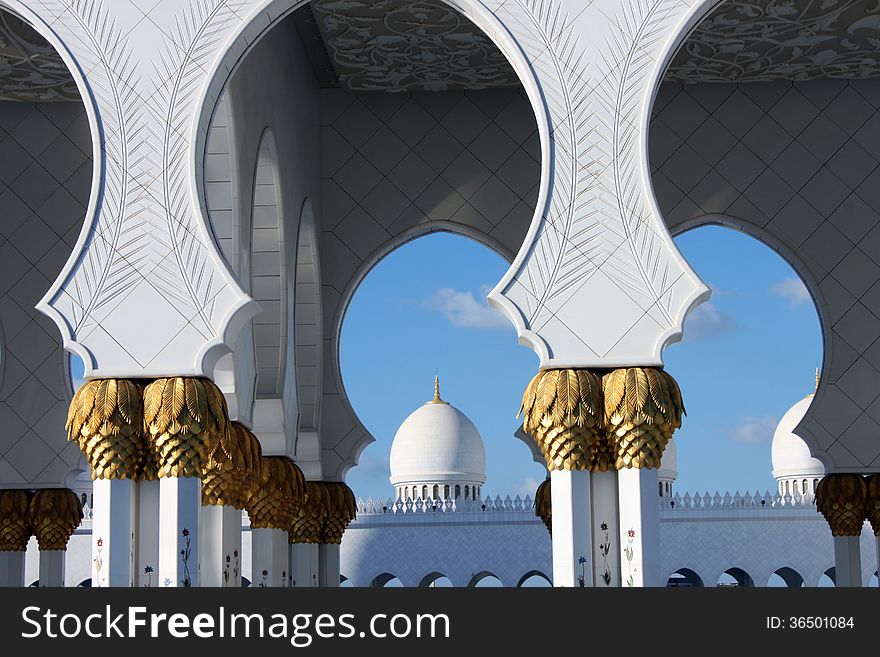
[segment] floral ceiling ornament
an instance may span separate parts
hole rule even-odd
[[[12,13],[0,10],[0,100],[32,102],[67,101],[80,101],[80,93],[65,63],[52,46],[26,22]]]
[[[868,78],[880,76],[880,3],[874,0],[727,0],[715,8],[698,24],[672,62],[665,79],[682,82],[739,82],[784,79],[802,81],[824,78]]]
[[[352,91],[392,90],[397,91],[468,89],[515,86],[519,84],[518,78],[505,57],[490,39],[473,23],[441,0],[314,0],[312,9],[342,87]]]

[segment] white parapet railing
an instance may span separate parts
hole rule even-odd
[[[499,496],[472,500],[456,499],[428,499],[405,500],[390,498],[384,499],[380,498],[374,499],[370,497],[366,501],[360,498],[356,502],[357,515],[404,514],[457,513],[491,513],[534,512],[534,500],[528,494],[524,498],[517,495],[512,498],[508,495],[503,498]]]
[[[773,493],[768,490],[763,493],[758,492],[742,494],[738,491],[721,493],[716,491],[714,494],[686,493],[682,495],[678,493],[671,497],[660,497],[661,510],[705,510],[710,511],[740,509],[758,510],[765,509],[798,508],[815,508],[815,497],[811,494],[781,495],[777,492]]]

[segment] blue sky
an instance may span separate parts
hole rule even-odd
[[[532,462],[528,449],[513,436],[521,393],[537,369],[538,359],[529,348],[521,347],[510,324],[485,305],[485,294],[505,272],[508,265],[496,254],[469,239],[441,233],[417,239],[394,252],[376,266],[356,292],[343,324],[341,360],[343,377],[352,405],[376,440],[362,453],[360,465],[349,472],[348,482],[360,497],[390,495],[388,452],[397,427],[417,406],[431,398],[434,373],[440,375],[443,397],[467,414],[482,433],[487,453],[487,494],[531,493],[543,477],[543,468]],[[770,444],[774,426],[790,406],[812,391],[815,368],[821,364],[821,334],[815,308],[797,275],[778,254],[752,238],[724,228],[704,227],[678,237],[677,244],[693,267],[714,290],[713,297],[688,319],[684,341],[666,349],[665,365],[680,383],[689,415],[676,435],[678,447],[678,491],[749,490],[775,488],[770,472]]]

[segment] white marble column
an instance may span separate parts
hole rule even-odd
[[[314,587],[318,586],[319,547],[317,544],[305,543],[290,544],[291,567],[293,585],[297,587]]]
[[[241,553],[241,524],[242,512],[233,506],[219,505],[202,506],[200,520],[200,554],[199,558],[200,574],[200,585],[204,587],[241,587],[240,557]]]
[[[134,569],[134,543],[136,508],[136,483],[129,479],[97,479],[93,483],[92,530],[92,587],[132,587],[136,580]]]
[[[199,513],[201,505],[201,481],[195,477],[165,477],[159,479],[160,507],[158,541],[158,587],[199,587]]]
[[[288,537],[287,532],[281,529],[261,528],[253,528],[252,533],[252,587],[282,587],[289,586],[290,576]]]
[[[619,526],[618,537],[622,586],[647,587],[662,586],[660,570],[660,543],[658,485],[658,469],[634,468],[625,468],[618,471]]]
[[[320,544],[318,548],[319,555],[319,576],[318,581],[320,587],[338,588],[340,585],[340,544]]]
[[[848,587],[862,587],[861,569],[860,536],[838,536],[834,539],[835,569],[835,584],[837,588]]]
[[[593,551],[591,546],[590,487],[590,475],[589,471],[565,470],[553,470],[551,474],[553,583],[555,587],[578,587],[581,583],[579,578],[583,578],[583,586],[592,587],[592,567],[590,561]]]
[[[137,585],[142,587],[158,585],[157,576],[159,557],[159,525],[160,503],[160,483],[158,479],[137,482],[136,490],[137,499],[136,504],[137,513],[136,520],[136,570],[135,574]]]
[[[0,551],[0,588],[9,587],[24,587],[25,583],[25,551]]]
[[[617,543],[620,534],[618,516],[618,474],[615,469],[603,472],[593,472],[590,477],[591,489],[593,566],[594,586],[599,588],[610,587],[617,587],[621,586],[620,562],[621,552]]]
[[[59,588],[64,586],[65,576],[65,571],[66,551],[62,550],[40,550],[39,557],[39,587],[46,587]]]

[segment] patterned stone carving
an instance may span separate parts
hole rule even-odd
[[[672,63],[666,78],[678,81],[762,81],[778,79],[807,80],[822,78],[870,78],[880,75],[880,9],[874,0],[738,0],[725,0],[700,22]]]
[[[862,476],[855,474],[831,474],[825,476],[819,483],[816,489],[816,504],[818,509],[826,519],[835,537],[850,536],[860,536],[866,517],[866,513],[868,489],[866,481]]]
[[[438,91],[453,89],[481,89],[489,87],[516,86],[519,82],[507,59],[484,33],[468,19],[441,0],[384,0],[377,2],[366,0],[315,0],[311,6],[342,87],[352,91],[415,90]]]
[[[245,295],[223,263],[197,204],[191,172],[191,135],[207,70],[230,33],[242,23],[245,8],[258,3],[245,0],[169,1],[148,21],[134,6],[88,0],[38,0],[32,4],[64,42],[87,75],[101,121],[103,161],[101,194],[93,198],[94,212],[63,273],[38,306],[57,323],[68,346],[86,357],[86,376],[109,373],[146,375],[201,374],[213,363],[203,363],[209,348],[235,339],[227,330],[252,314],[256,305]],[[149,317],[149,330],[142,322]]]
[[[66,65],[53,47],[27,23],[10,12],[0,9],[0,100],[36,102],[80,101],[80,93]]]
[[[637,1],[601,0],[584,7],[578,3],[518,0],[489,4],[530,57],[540,83],[552,132],[544,137],[554,158],[552,187],[539,203],[542,216],[530,235],[531,245],[521,252],[504,278],[489,295],[489,300],[513,321],[521,339],[537,351],[543,368],[581,368],[662,364],[662,347],[679,336],[685,313],[708,294],[708,289],[682,259],[659,217],[651,191],[644,183],[648,165],[643,150],[644,113],[655,83],[654,63],[662,57],[666,39],[688,10],[688,4],[663,0]]]
[[[42,489],[35,492],[30,501],[30,513],[33,525],[33,530],[38,542],[40,550],[63,551],[67,549],[67,543],[83,518],[83,510],[79,497],[70,489]]]

